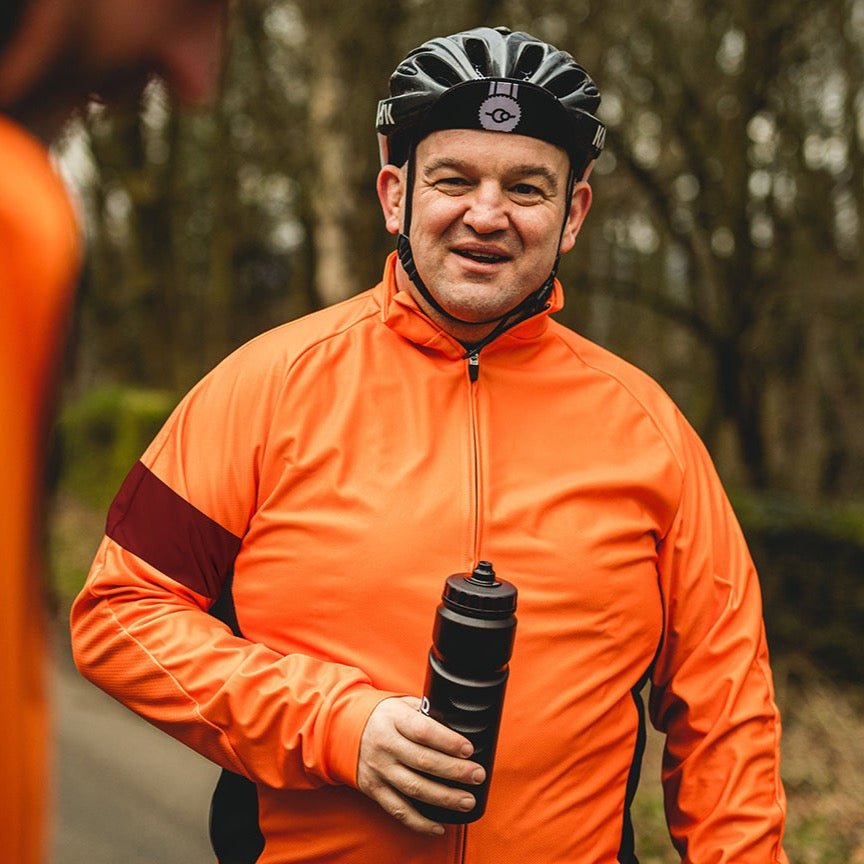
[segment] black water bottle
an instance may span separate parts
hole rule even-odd
[[[415,801],[414,806],[427,817],[443,823],[462,824],[477,821],[485,812],[495,753],[515,633],[516,588],[508,582],[497,579],[491,562],[481,561],[471,574],[454,574],[447,578],[436,614],[421,711],[468,738],[474,746],[473,760],[484,767],[487,777],[482,785],[463,784],[432,778],[475,795],[476,806],[466,813]]]

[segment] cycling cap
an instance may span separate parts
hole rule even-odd
[[[581,177],[587,164],[601,154],[607,130],[594,114],[601,100],[595,83],[571,55],[526,33],[500,28],[478,28],[450,36],[432,39],[408,54],[390,78],[390,97],[379,101],[376,122],[383,164],[404,165],[412,145],[438,129],[472,129],[516,133],[540,139],[563,148],[569,155],[576,177]]]

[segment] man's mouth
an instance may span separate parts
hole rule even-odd
[[[509,256],[494,253],[480,252],[472,250],[458,249],[453,249],[454,253],[469,260],[484,264],[495,264],[502,263],[509,260]]]

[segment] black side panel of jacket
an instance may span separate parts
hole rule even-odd
[[[646,722],[644,702],[641,693],[650,675],[650,666],[649,670],[631,691],[632,696],[639,720],[633,758],[627,784],[625,798],[624,817],[621,842],[616,860],[621,864],[639,864],[635,852],[635,841],[631,810],[638,786],[646,743]]]
[[[259,823],[259,809],[256,785],[243,776],[223,769],[211,800],[209,825],[210,839],[219,864],[255,864],[263,851],[265,842]],[[210,614],[227,624],[236,636],[242,636],[238,622],[232,593],[233,577],[232,572],[226,580],[220,595],[209,610]]]

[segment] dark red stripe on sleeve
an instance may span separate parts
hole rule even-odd
[[[218,597],[224,580],[232,568],[241,540],[196,508],[157,477],[139,461],[128,474],[110,508],[107,519],[106,534],[118,544],[164,574],[194,591],[213,599]]]

